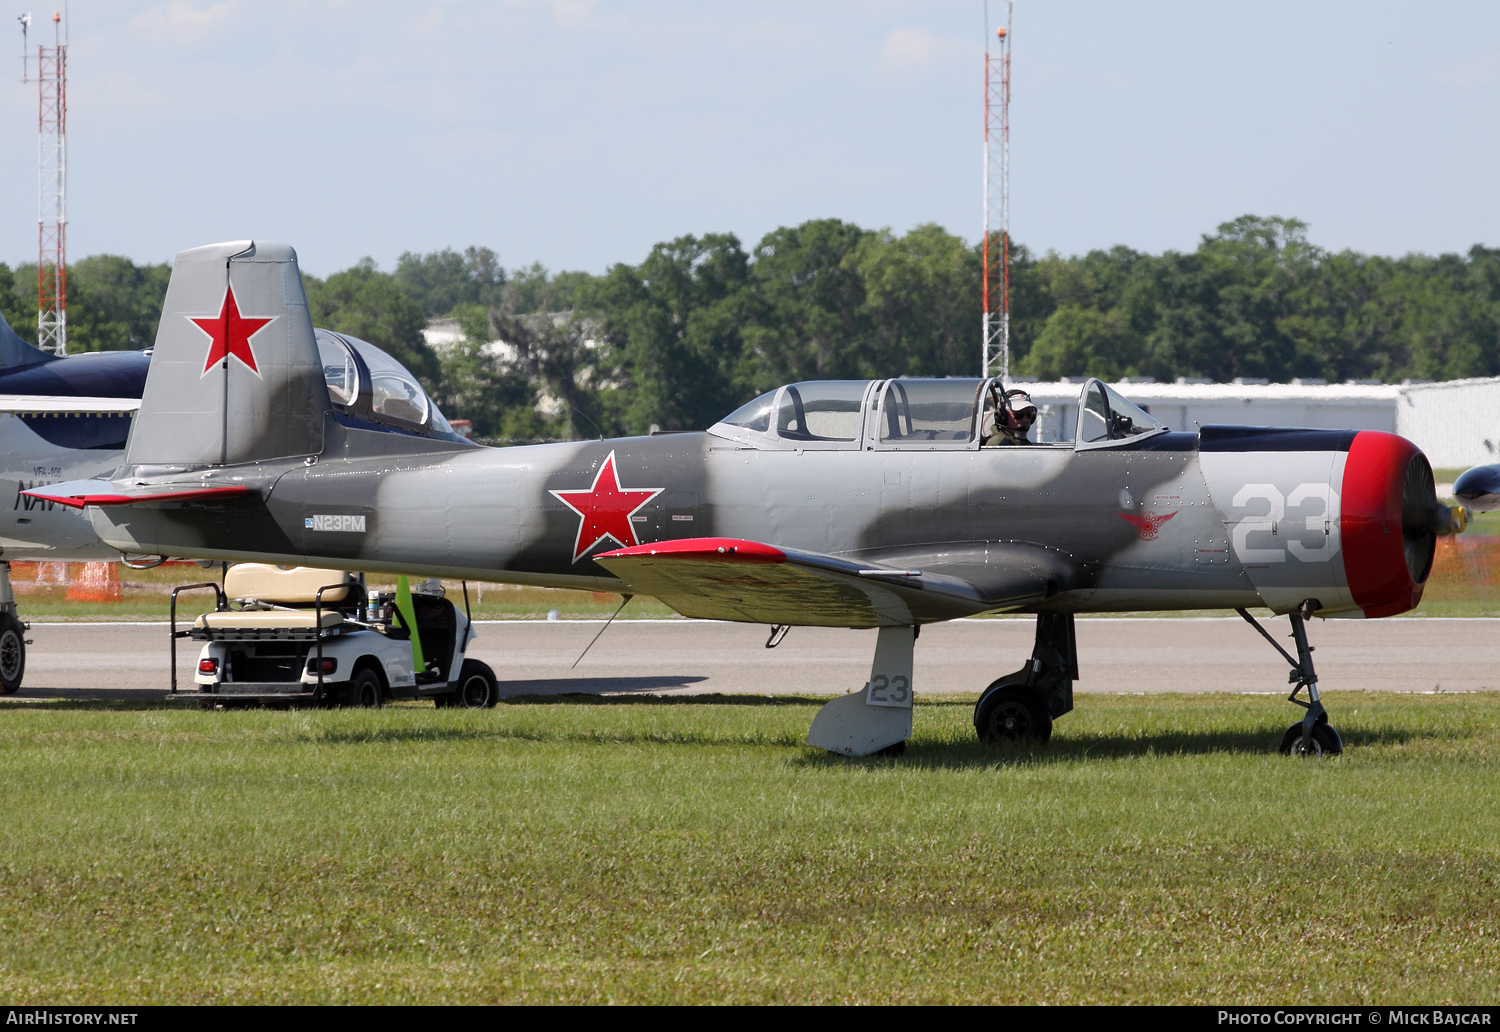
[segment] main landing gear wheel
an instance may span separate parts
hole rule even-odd
[[[988,744],[1042,745],[1049,740],[1052,729],[1052,720],[1045,703],[1038,693],[1021,685],[1009,684],[1003,679],[993,683],[982,695],[975,708],[974,723],[980,740]]]
[[[486,664],[476,660],[465,660],[461,668],[458,691],[453,698],[453,704],[468,709],[491,708],[498,702],[498,687],[494,673]]]
[[[1324,755],[1337,755],[1343,751],[1342,741],[1336,730],[1324,722],[1314,723],[1310,736],[1306,734],[1304,724],[1299,722],[1290,726],[1285,733],[1280,744],[1280,754],[1309,758],[1318,758]]]
[[[16,693],[21,686],[25,668],[25,646],[24,631],[20,622],[11,613],[0,614],[0,692],[7,695]]]

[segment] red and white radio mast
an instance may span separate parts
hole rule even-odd
[[[61,13],[54,13],[54,45],[50,47],[39,45],[37,51],[39,97],[38,258],[38,347],[59,355],[66,354],[66,70],[67,44]],[[31,19],[29,14],[21,17],[23,33],[23,82],[29,81],[26,38]]]
[[[986,16],[983,218],[983,296],[982,377],[999,376],[1004,382],[1009,376],[1010,313],[1009,216],[1009,124],[1011,29],[1014,0],[1007,0],[1006,24],[997,30],[998,53],[991,54]]]

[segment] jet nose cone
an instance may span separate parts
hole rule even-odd
[[[1460,475],[1454,485],[1454,497],[1475,511],[1490,511],[1500,506],[1500,464],[1491,464],[1472,468]]]

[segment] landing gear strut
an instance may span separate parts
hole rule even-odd
[[[1308,643],[1305,622],[1320,607],[1316,600],[1308,599],[1289,616],[1298,654],[1295,659],[1243,608],[1235,610],[1282,655],[1291,666],[1288,681],[1295,686],[1287,700],[1305,710],[1305,718],[1287,728],[1280,745],[1281,754],[1313,758],[1341,753],[1343,749],[1341,737],[1328,723],[1327,713],[1320,700],[1316,675],[1311,654],[1315,649]],[[1308,691],[1306,701],[1298,697],[1304,688]]]
[[[1078,676],[1073,614],[1038,614],[1034,647],[1031,658],[1023,668],[992,683],[981,696],[975,708],[974,723],[980,740],[987,743],[1044,744],[1050,737],[1053,721],[1073,708],[1072,683]]]

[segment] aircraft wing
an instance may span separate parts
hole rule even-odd
[[[770,624],[829,626],[901,626],[960,617],[989,610],[1022,606],[1043,600],[1059,588],[1055,567],[1047,562],[1014,556],[986,564],[981,573],[972,565],[941,564],[937,569],[913,569],[884,562],[859,561],[728,538],[695,538],[630,547],[595,556],[595,561],[629,584],[633,592],[657,598],[684,616]]]
[[[140,400],[130,398],[5,395],[0,395],[0,414],[33,415],[122,415],[135,413],[140,408]]]
[[[20,492],[24,495],[80,509],[86,506],[110,506],[215,500],[227,500],[252,493],[252,489],[243,485],[204,486],[200,484],[166,485],[147,485],[136,487],[123,487],[117,483],[96,479],[72,481],[44,486]]]

